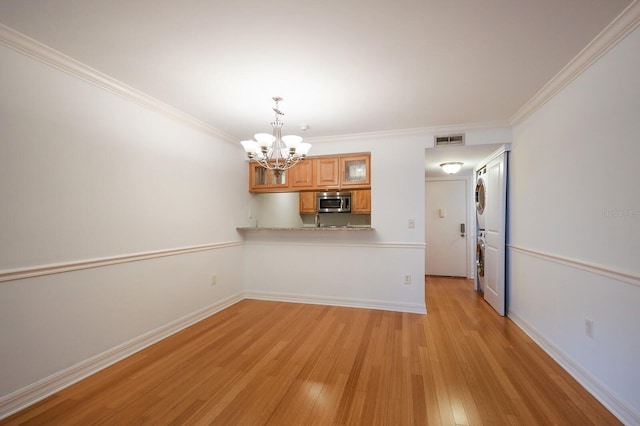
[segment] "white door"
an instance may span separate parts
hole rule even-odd
[[[466,229],[467,207],[467,180],[445,180],[443,181],[427,181],[425,187],[425,240],[426,244],[425,257],[425,271],[427,275],[467,277],[467,232],[461,233],[461,223]]]
[[[485,235],[484,281],[485,285],[484,292],[484,299],[501,315],[505,315],[505,248],[506,216],[506,152],[488,163],[486,176]]]

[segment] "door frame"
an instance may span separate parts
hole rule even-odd
[[[466,181],[465,189],[466,209],[466,231],[467,239],[466,243],[467,247],[466,275],[467,279],[475,279],[475,247],[477,238],[475,213],[474,194],[475,188],[474,175],[469,176],[461,175],[459,176],[425,177],[425,190],[426,188],[426,182],[447,181]],[[426,230],[425,228],[424,242],[426,247]],[[426,271],[426,263],[425,268]]]

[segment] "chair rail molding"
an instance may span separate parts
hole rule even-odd
[[[507,247],[515,252],[539,258],[556,263],[568,266],[588,272],[599,275],[636,286],[640,286],[640,275],[634,273],[615,270],[602,265],[597,264],[561,256],[509,244]]]
[[[10,281],[41,276],[68,272],[80,270],[151,259],[155,258],[179,255],[189,253],[233,247],[243,245],[244,241],[233,241],[231,242],[225,242],[191,246],[161,250],[144,252],[99,258],[74,261],[12,269],[0,270],[0,282]]]

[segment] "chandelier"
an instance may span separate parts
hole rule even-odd
[[[283,123],[279,117],[285,114],[279,110],[278,105],[283,99],[280,97],[272,97],[275,104],[273,108],[275,115],[275,121],[271,122],[272,130],[272,134],[264,133],[259,133],[254,135],[254,140],[246,140],[241,142],[250,160],[258,162],[261,166],[279,173],[294,166],[306,156],[311,147],[309,143],[302,142],[303,138],[296,135],[281,135]]]

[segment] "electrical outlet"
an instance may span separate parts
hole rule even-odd
[[[410,229],[414,229],[415,227],[415,219],[411,218],[408,221],[408,228]]]
[[[211,277],[210,283],[213,287],[214,286],[217,284],[217,278],[216,274],[212,274]]]
[[[584,324],[585,330],[585,334],[589,337],[593,339],[594,336],[593,335],[594,330],[593,327],[594,327],[593,320],[589,319],[590,318],[585,318],[585,326]]]
[[[404,276],[404,284],[411,284],[411,276],[412,275],[408,274]]]

